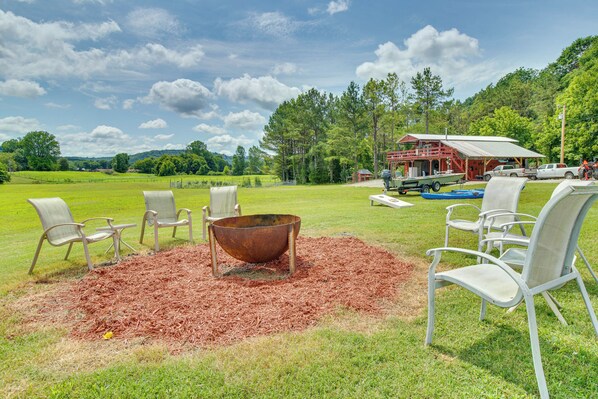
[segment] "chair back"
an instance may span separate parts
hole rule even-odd
[[[524,187],[528,178],[506,177],[495,176],[490,179],[485,189],[481,209],[482,212],[489,211],[495,209],[504,209],[513,212],[517,211],[521,191]],[[500,216],[493,221],[495,226],[505,223],[513,222],[514,218],[510,216]]]
[[[157,220],[164,223],[176,222],[177,220],[175,200],[172,191],[143,191],[145,201],[146,211],[151,210],[157,212]],[[150,226],[153,224],[153,218],[148,218],[147,221]]]
[[[593,184],[593,182],[591,181],[586,181],[582,180],[582,181],[571,179],[565,179],[557,185],[557,186],[553,191],[551,195],[551,199],[552,198],[557,194],[564,190],[566,188],[572,185],[579,186],[588,186]]]
[[[568,185],[554,195],[542,209],[532,232],[522,273],[522,277],[527,283],[530,288],[546,283],[570,272],[579,235],[583,221],[589,209],[598,198],[598,186]]]
[[[27,200],[36,210],[41,221],[44,231],[56,225],[66,223],[75,223],[72,214],[67,204],[60,198],[57,197],[53,198],[40,198]],[[60,243],[73,238],[81,237],[79,229],[75,226],[61,226],[50,230],[47,234],[48,241],[52,244]]]
[[[210,206],[211,216],[217,218],[230,217],[235,216],[235,205],[237,205],[237,186],[226,186],[224,187],[214,187],[210,188]]]

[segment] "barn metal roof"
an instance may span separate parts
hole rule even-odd
[[[479,136],[457,135],[431,134],[408,134],[399,139],[399,142],[407,142],[423,140],[426,141],[439,141],[443,140],[458,141],[474,141],[503,142],[508,142],[515,143],[518,141],[511,138],[499,136]]]
[[[504,141],[492,141],[470,140],[461,140],[439,140],[444,144],[455,149],[468,158],[544,158],[545,156],[514,144],[515,140],[509,139],[512,142]],[[480,138],[484,136],[469,136],[472,137]],[[458,136],[461,137],[468,137],[466,136]]]

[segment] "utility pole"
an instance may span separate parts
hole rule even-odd
[[[561,130],[561,144],[560,159],[560,163],[564,163],[564,145],[565,137],[566,109],[566,105],[563,105],[563,110],[561,116],[562,123]]]

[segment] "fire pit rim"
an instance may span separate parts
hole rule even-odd
[[[287,225],[294,224],[301,221],[301,217],[296,215],[288,214],[269,214],[255,214],[238,216],[234,216],[222,218],[212,222],[212,224],[216,225],[219,229],[247,229],[266,228],[270,228],[274,226],[283,226]],[[246,218],[254,217],[257,216],[278,216],[276,217],[284,216],[288,216],[295,219],[289,222],[270,225],[265,225],[245,226],[241,227],[237,226],[225,226],[221,225],[221,222],[226,220]]]

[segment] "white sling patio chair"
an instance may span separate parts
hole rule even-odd
[[[227,186],[223,187],[214,187],[210,188],[210,205],[202,207],[203,213],[203,240],[206,240],[206,233],[207,225],[212,222],[226,217],[241,216],[241,208],[237,201],[237,186]]]
[[[511,233],[513,227],[517,225],[521,226],[526,225],[534,225],[537,218],[531,215],[517,213],[518,216],[529,219],[510,222],[497,226],[503,229],[503,233],[491,232],[485,235],[485,239],[480,244],[480,248],[487,243],[487,253],[498,243],[499,252],[500,254],[499,259],[506,263],[514,269],[521,270],[524,264],[527,250],[520,247],[527,247],[530,241],[530,237]],[[546,291],[542,295],[553,312],[561,323],[566,326],[567,322],[559,310],[563,307],[550,293]],[[594,183],[591,181],[577,181],[568,179],[561,182],[552,192],[551,197],[552,198],[566,188],[572,185],[581,186],[588,186]],[[597,284],[598,280],[589,262],[577,244],[576,249]],[[504,251],[504,245],[516,245]],[[516,306],[508,310],[510,311],[515,310]],[[576,257],[574,256],[572,262],[575,262]]]
[[[488,230],[497,229],[496,225],[502,224],[517,220],[517,215],[505,215],[505,213],[513,213],[517,212],[520,193],[524,187],[527,180],[526,178],[507,177],[492,177],[486,186],[482,203],[481,208],[471,204],[455,204],[447,207],[445,238],[445,246],[448,246],[450,228],[467,231],[478,234],[478,243],[482,241],[484,232]],[[451,218],[455,210],[464,207],[471,207],[476,208],[478,212],[478,216],[477,220],[456,219]],[[489,217],[499,213],[503,215],[492,219],[492,225],[489,220]],[[522,228],[522,235],[526,231]]]
[[[144,214],[141,226],[141,230],[140,243],[143,243],[144,233],[146,223],[154,228],[154,246],[155,252],[159,252],[158,228],[173,228],[172,237],[175,237],[177,227],[188,226],[189,230],[189,241],[193,242],[191,209],[182,208],[177,211],[174,198],[172,191],[143,191],[145,201],[146,211]],[[179,219],[180,213],[184,211],[187,213],[187,219]]]
[[[482,298],[481,305],[480,320],[484,319],[488,302],[503,308],[509,308],[523,301],[526,305],[533,362],[541,398],[549,397],[541,359],[534,300],[534,296],[550,290],[557,289],[572,280],[576,281],[588,312],[596,335],[598,336],[598,322],[582,279],[578,271],[573,265],[573,259],[582,223],[591,206],[598,198],[598,186],[569,186],[551,198],[542,210],[533,229],[525,257],[521,274],[513,270],[509,265],[497,258],[482,252],[456,248],[437,248],[428,250],[427,255],[435,255],[428,273],[428,324],[425,345],[432,344],[435,317],[434,310],[436,289],[451,284],[457,284]],[[444,251],[460,252],[484,259],[487,263],[480,263],[443,272],[435,272]]]
[[[102,217],[97,217],[86,219],[80,223],[76,223],[68,206],[62,198],[48,198],[28,199],[27,201],[36,209],[42,224],[44,231],[40,239],[28,274],[32,273],[38,259],[44,239],[46,240],[53,246],[61,246],[69,243],[68,249],[64,260],[68,259],[73,243],[78,242],[82,242],[88,267],[89,271],[93,269],[93,264],[89,255],[88,244],[111,238],[115,239],[113,230],[97,232],[91,235],[86,235],[83,230],[86,222],[93,220],[106,220],[109,226],[111,227],[112,218]]]
[[[517,266],[521,265],[525,255],[525,249],[509,248],[503,255],[502,244],[514,244],[522,246],[528,246],[531,238],[528,236],[515,235],[510,232],[512,227],[516,225],[534,224],[536,220],[527,220],[525,221],[516,221],[504,223],[499,225],[496,223],[493,225],[503,230],[503,233],[494,233],[486,234],[484,242],[492,244],[498,242],[500,246],[501,259],[504,259],[508,264],[512,263]],[[568,179],[562,181],[554,190],[550,198],[552,198],[571,185],[580,186],[589,186],[594,185],[594,181],[577,181]],[[594,280],[598,283],[598,278],[580,247],[576,246],[577,251]],[[534,218],[532,215],[518,214],[524,217]]]

